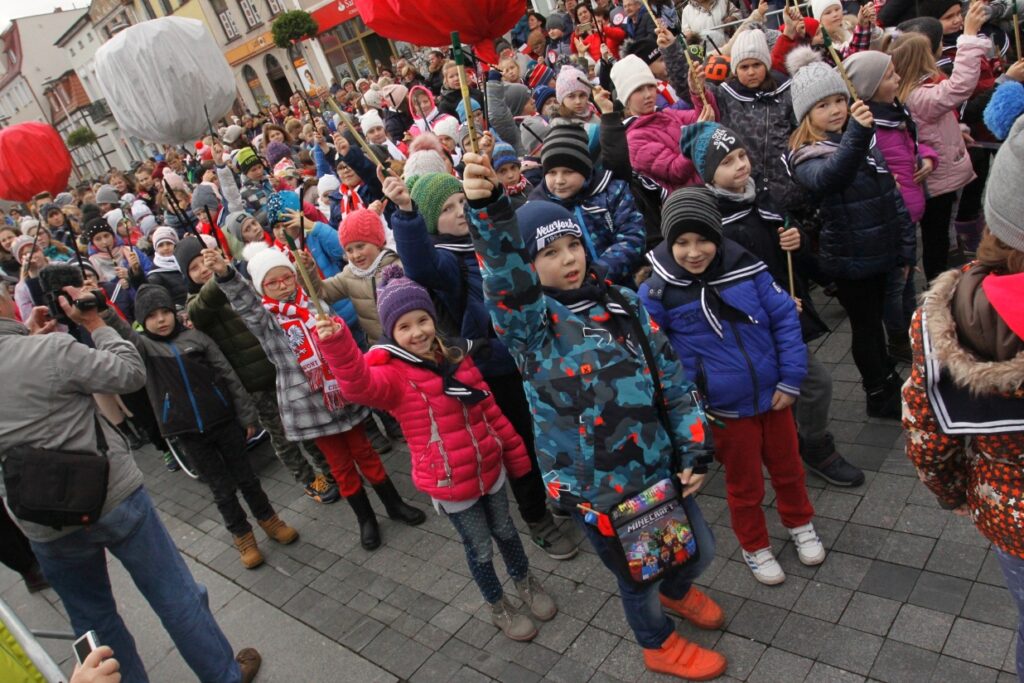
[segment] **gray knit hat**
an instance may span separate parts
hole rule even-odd
[[[868,50],[851,55],[843,61],[843,65],[859,97],[866,101],[872,98],[880,85],[892,60],[891,56],[883,52],[872,50]]]
[[[984,212],[988,227],[991,233],[1012,249],[1024,252],[1024,201],[1020,189],[1020,179],[1024,170],[1024,117],[1018,117],[1005,141],[997,153],[989,175],[985,191]]]
[[[760,30],[753,29],[738,32],[733,40],[730,55],[731,68],[733,73],[741,62],[748,59],[755,59],[764,65],[767,69],[772,70],[772,61],[765,33]]]
[[[661,230],[666,242],[670,245],[683,233],[694,232],[704,236],[716,244],[720,244],[723,236],[721,215],[715,195],[705,187],[685,187],[676,190],[669,196],[662,208]]]
[[[836,70],[823,62],[819,54],[809,47],[798,47],[790,52],[786,59],[787,69],[792,76],[790,90],[795,118],[799,123],[817,102],[834,95],[848,96],[848,90],[842,78]]]
[[[95,200],[97,204],[109,204],[118,205],[120,202],[120,196],[116,189],[113,186],[105,184],[98,189],[95,194]]]

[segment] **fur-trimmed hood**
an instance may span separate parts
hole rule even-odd
[[[981,282],[988,273],[983,267],[976,264],[964,271],[955,270],[944,273],[934,280],[929,291],[925,294],[922,306],[933,356],[949,373],[955,383],[976,395],[995,393],[1006,394],[1018,390],[1024,383],[1024,342],[1011,331],[990,304],[981,287]]]

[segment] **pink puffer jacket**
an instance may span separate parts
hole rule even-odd
[[[319,343],[319,349],[339,381],[345,400],[388,411],[398,420],[408,444],[412,463],[412,480],[417,489],[436,499],[454,502],[472,500],[486,493],[497,481],[503,464],[511,478],[518,478],[530,472],[531,463],[521,439],[490,395],[476,404],[470,405],[444,394],[441,375],[415,363],[415,357],[397,347],[376,347],[363,356],[347,327],[343,326],[341,332]],[[467,358],[458,365],[454,378],[472,388],[487,390],[487,385],[472,360]]]
[[[960,189],[972,181],[976,176],[960,131],[960,127],[954,111],[972,95],[979,78],[983,59],[992,46],[989,38],[963,35],[957,41],[957,52],[951,77],[937,82],[928,82],[914,89],[908,97],[906,105],[918,126],[919,141],[935,149],[939,156],[939,165],[926,181],[928,194],[933,197]]]
[[[880,123],[876,128],[876,141],[890,171],[896,179],[904,202],[912,222],[917,223],[921,218],[925,210],[925,198],[924,187],[914,181],[913,176],[918,166],[918,156],[922,159],[931,159],[933,166],[933,175],[940,165],[939,154],[928,145],[919,143],[916,156],[912,136],[905,128],[883,127]]]
[[[646,115],[634,117],[627,127],[627,140],[629,147],[629,156],[634,170],[653,179],[670,192],[682,186],[702,184],[701,179],[692,162],[681,154],[679,145],[681,127],[695,123],[700,115],[700,108],[689,110],[666,109]],[[715,109],[716,121],[719,117],[717,104],[712,93],[706,89],[707,102]],[[696,107],[701,107],[699,98]]]

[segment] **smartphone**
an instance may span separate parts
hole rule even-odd
[[[92,629],[73,642],[73,648],[79,665],[83,665],[88,655],[100,645],[97,635]]]
[[[583,34],[590,33],[593,28],[591,22],[585,22],[577,25],[577,32]]]

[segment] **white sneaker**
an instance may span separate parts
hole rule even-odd
[[[786,578],[783,570],[773,555],[770,546],[752,553],[743,550],[742,555],[757,580],[763,584],[770,585],[776,585],[782,583]]]
[[[821,564],[826,556],[826,552],[811,522],[802,526],[788,530],[797,550],[798,556],[802,564],[810,566]]]

